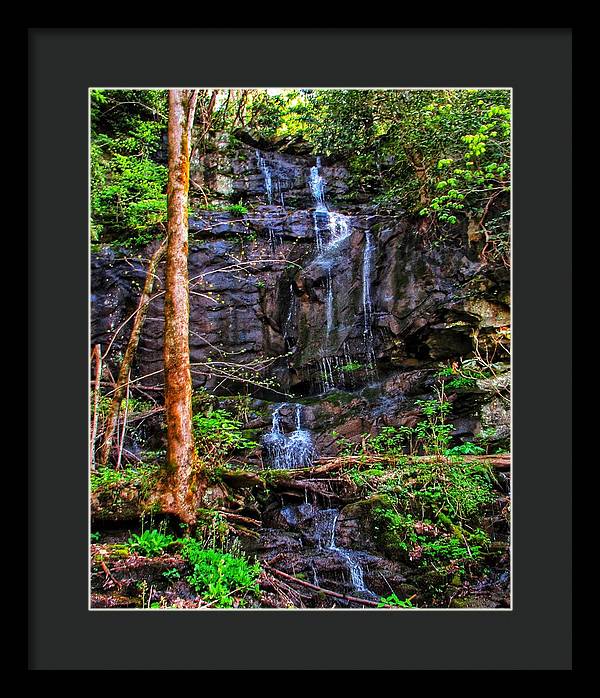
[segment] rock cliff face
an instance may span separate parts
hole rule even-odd
[[[492,426],[492,437],[505,444],[510,429],[506,398],[509,390],[508,356],[494,349],[498,331],[509,324],[509,275],[506,269],[483,264],[478,249],[469,246],[466,227],[456,226],[442,236],[402,212],[379,215],[362,192],[353,192],[345,165],[301,153],[303,149],[263,150],[237,140],[192,161],[189,271],[191,283],[190,345],[194,383],[227,395],[247,390],[243,381],[230,378],[231,363],[245,364],[249,376],[264,365],[259,375],[276,379],[277,385],[251,390],[255,398],[252,428],[265,431],[271,426],[272,403],[293,402],[303,404],[303,424],[313,432],[318,453],[326,455],[335,451],[331,431],[353,439],[383,424],[413,424],[418,419],[414,401],[430,395],[437,371],[445,363],[469,358],[475,350],[494,361],[496,379],[476,381],[468,390],[456,390],[451,396],[457,440]],[[152,245],[141,255],[106,248],[91,255],[92,341],[106,348],[120,326],[135,309]],[[147,386],[161,385],[163,304],[162,267],[138,349],[134,376]],[[216,205],[242,204],[249,213],[206,209],[206,202]],[[113,341],[113,361],[127,339],[127,327]],[[293,410],[282,410],[283,425],[293,430]]]

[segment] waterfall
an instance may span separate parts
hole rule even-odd
[[[329,338],[333,325],[333,283],[330,267],[327,271],[326,296],[326,348],[329,343]]]
[[[320,173],[321,163],[321,158],[317,156],[316,165],[311,167],[308,182],[315,206],[313,213],[313,224],[318,252],[323,252],[325,247],[332,248],[336,246],[350,235],[349,218],[343,214],[329,210],[325,201],[325,181]],[[326,244],[323,239],[324,230],[328,233],[329,238]]]
[[[328,210],[325,201],[325,187],[323,178],[320,174],[321,158],[317,157],[316,165],[310,168],[309,185],[316,207],[316,211],[326,213]]]
[[[255,154],[257,159],[257,163],[263,175],[265,183],[265,191],[268,202],[271,206],[276,198],[281,206],[285,208],[284,188],[289,185],[290,179],[286,176],[279,176],[274,172],[258,149],[255,149]]]
[[[339,511],[336,509],[326,509],[319,512],[319,516],[315,522],[315,531],[317,538],[319,548],[326,550],[331,551],[343,559],[347,567],[350,574],[351,583],[354,590],[360,592],[372,593],[366,586],[364,580],[364,572],[357,552],[338,547],[335,540],[336,525],[339,517]]]
[[[336,387],[336,376],[339,372],[339,357],[325,356],[319,360],[320,381],[322,392],[326,392]]]
[[[295,409],[295,430],[288,434],[284,432],[282,422],[281,409],[290,405],[285,403],[275,408],[273,413],[271,430],[263,436],[262,442],[273,468],[278,469],[291,469],[309,466],[312,462],[315,452],[310,431],[302,428],[301,418],[302,406],[298,404],[292,405]]]
[[[371,274],[372,260],[375,249],[371,234],[367,231],[365,234],[365,243],[363,255],[362,276],[362,299],[364,323],[363,338],[367,365],[370,369],[375,367],[375,360],[374,343],[372,329],[372,309],[371,292],[370,288],[371,284]]]
[[[320,253],[323,251],[324,246],[324,242],[322,233],[321,228],[319,224],[319,214],[316,209],[313,212],[313,229],[314,229],[317,252]]]
[[[291,327],[292,327],[292,320],[294,313],[296,305],[296,297],[294,293],[293,283],[290,281],[289,288],[289,308],[288,313],[283,325],[283,336],[284,342],[288,340]]]
[[[269,236],[269,242],[271,250],[273,254],[275,253],[276,245],[277,240],[273,229],[270,225],[268,228]]]
[[[264,177],[265,183],[265,190],[267,197],[268,203],[271,204],[273,203],[273,185],[272,172],[266,161],[258,149],[255,150],[258,165]]]
[[[328,212],[328,225],[330,232],[330,238],[327,244],[327,248],[332,252],[341,242],[349,237],[351,233],[348,216],[345,215],[338,212]]]
[[[325,293],[325,338],[323,346],[323,355],[320,360],[320,381],[324,393],[336,387],[342,374],[338,357],[329,355],[334,348],[330,346],[330,337],[335,328],[334,282],[332,269],[338,256],[341,243],[349,237],[351,233],[350,218],[342,213],[329,210],[325,200],[325,181],[320,172],[321,164],[321,158],[317,157],[315,166],[311,167],[308,181],[315,207],[313,214],[313,224],[318,258],[326,268]]]

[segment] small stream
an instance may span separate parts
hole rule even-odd
[[[287,527],[300,534],[304,549],[303,554],[310,559],[310,566],[313,579],[318,580],[317,563],[322,567],[324,557],[327,566],[334,568],[343,566],[346,578],[345,585],[348,592],[366,597],[378,598],[366,585],[363,565],[369,557],[367,553],[339,546],[336,542],[336,526],[339,519],[340,509],[330,507],[312,494],[310,503],[308,490],[305,490],[305,501],[299,504],[284,504],[280,509],[280,514]],[[291,469],[305,467],[311,465],[316,454],[313,444],[311,432],[302,426],[302,406],[298,404],[283,403],[274,409],[271,429],[263,438],[263,446],[268,465],[276,469]],[[286,417],[288,422],[293,415],[293,429],[286,434]]]

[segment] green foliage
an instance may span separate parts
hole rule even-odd
[[[196,414],[193,418],[193,428],[196,447],[200,456],[214,462],[222,462],[229,456],[237,451],[255,448],[258,444],[244,436],[241,421],[223,409],[214,409],[210,407],[205,414]]]
[[[90,94],[91,122],[90,162],[91,188],[91,226],[92,240],[111,240],[144,245],[157,235],[157,225],[166,220],[166,194],[167,168],[156,159],[166,127],[166,90],[92,90]]]
[[[481,529],[479,523],[483,513],[494,499],[493,480],[485,466],[479,463],[467,463],[455,459],[449,463],[415,463],[404,465],[394,478],[383,479],[376,490],[385,496],[374,509],[375,531],[380,542],[391,554],[398,554],[424,566],[434,565],[448,572],[464,572],[468,566],[479,564],[489,544],[489,537]]]
[[[197,522],[196,537],[202,544],[204,548],[209,548],[223,551],[224,552],[231,552],[231,546],[235,544],[235,539],[232,535],[232,530],[228,523],[226,518],[221,512],[210,509],[199,509],[197,513],[198,517]]]
[[[182,541],[182,556],[193,566],[193,572],[186,578],[193,589],[214,606],[221,608],[231,607],[236,603],[240,606],[247,605],[247,595],[259,593],[258,579],[261,569],[258,563],[251,564],[243,555],[239,556],[211,549],[204,549],[199,542],[189,538]]]
[[[93,532],[90,534],[90,538],[91,542],[98,542],[100,538],[100,533],[98,532]]]
[[[377,607],[382,608],[389,607],[414,608],[411,599],[407,599],[403,600],[398,597],[395,593],[393,593],[386,597],[381,597]]]
[[[490,251],[497,250],[508,260],[508,242],[510,174],[510,92],[506,90],[403,90],[309,89],[272,91],[255,89],[218,91],[210,131],[215,140],[195,144],[201,153],[218,147],[224,136],[230,151],[238,152],[237,128],[245,128],[261,139],[302,138],[310,143],[314,153],[344,158],[350,170],[350,193],[368,194],[383,208],[401,208],[431,218],[442,227],[458,223],[463,216],[482,223]],[[166,127],[166,90],[91,90],[91,202],[93,239],[145,244],[156,234],[166,215],[166,169],[158,155]],[[225,209],[242,216],[248,210],[240,202]],[[209,107],[210,90],[198,96],[204,111]],[[223,209],[208,203],[207,208]]]
[[[93,493],[102,489],[109,489],[117,487],[130,486],[134,486],[139,487],[142,495],[145,496],[150,490],[155,483],[161,468],[158,463],[140,463],[138,466],[119,469],[108,467],[101,467],[96,470],[91,472],[90,479],[90,486]]]
[[[508,90],[337,90],[307,91],[304,97],[304,134],[316,152],[347,158],[351,173],[350,184],[352,190],[375,193],[375,203],[387,208],[401,207],[432,219],[443,225],[455,225],[463,214],[480,221],[494,236],[490,248],[502,248],[506,257],[509,221],[505,214],[509,204],[510,178],[510,94]]]
[[[446,383],[446,387],[450,389],[459,390],[465,390],[472,389],[476,387],[476,379],[460,376],[450,380]]]
[[[449,446],[452,432],[454,429],[453,425],[446,422],[445,419],[451,409],[450,403],[444,399],[443,392],[440,392],[437,398],[416,401],[426,418],[418,423],[415,429],[417,437],[422,445],[424,451],[426,455],[442,454]]]
[[[160,555],[176,542],[175,538],[171,534],[166,534],[164,528],[160,527],[159,529],[143,530],[141,534],[133,534],[127,541],[131,549],[145,557],[154,557]]]
[[[254,94],[250,102],[247,116],[250,129],[254,130],[260,134],[263,138],[270,139],[274,138],[281,126],[286,110],[286,98],[281,95],[276,95],[270,96],[266,93],[261,91]]]
[[[151,402],[133,398],[127,399],[123,398],[120,405],[120,410],[122,414],[126,409],[129,415],[139,414],[150,410],[154,407]],[[98,413],[102,418],[107,416],[112,404],[112,396],[99,395],[97,409]],[[93,412],[94,406],[94,396],[90,395],[91,409]]]
[[[169,581],[173,581],[178,580],[181,578],[180,572],[175,568],[173,568],[163,572],[162,575],[164,577]]]
[[[445,455],[478,455],[485,454],[485,448],[477,445],[472,442],[467,442],[448,449],[445,451]]]
[[[384,426],[379,431],[377,435],[368,437],[368,448],[373,452],[377,454],[384,454],[394,456],[401,456],[405,451],[405,447],[409,442],[414,432],[409,427],[403,426],[398,427],[390,426]]]
[[[434,178],[435,188],[440,194],[432,199],[429,207],[423,215],[434,212],[438,220],[456,224],[456,212],[461,212],[467,208],[475,213],[481,214],[485,205],[489,202],[490,198],[510,189],[510,110],[506,103],[500,100],[476,99],[467,100],[470,133],[460,134],[461,148],[457,148],[457,156],[453,158],[443,158],[438,161],[436,169],[439,175]],[[432,121],[450,118],[448,105],[438,104],[429,106]]]
[[[345,373],[352,373],[360,370],[364,367],[360,362],[351,361],[341,366],[341,370]]]
[[[445,421],[451,410],[451,405],[445,398],[443,384],[438,389],[437,397],[427,400],[417,400],[416,404],[420,407],[425,419],[419,421],[415,427],[402,426],[398,427],[390,426],[383,426],[376,435],[366,434],[361,434],[361,441],[357,443],[344,438],[337,438],[337,444],[341,455],[383,455],[389,460],[395,461],[406,454],[416,454],[421,452],[427,455],[443,455],[449,449],[454,425]],[[333,437],[338,437],[337,433],[333,432]]]
[[[248,213],[248,208],[241,204],[232,204],[228,206],[224,209],[233,214],[242,216]]]

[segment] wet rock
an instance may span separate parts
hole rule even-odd
[[[466,226],[459,223],[435,248],[419,230],[419,221],[405,215],[384,215],[348,190],[348,173],[343,162],[322,158],[320,168],[328,211],[317,214],[309,183],[310,171],[317,161],[302,143],[291,140],[268,144],[247,133],[236,139],[223,139],[215,150],[193,160],[191,177],[217,207],[242,201],[249,213],[206,210],[206,202],[194,185],[190,226],[190,347],[194,385],[227,394],[246,391],[246,383],[211,375],[211,363],[222,361],[249,364],[276,357],[264,376],[278,380],[277,393],[265,388],[253,390],[263,413],[250,418],[247,428],[268,431],[274,407],[286,398],[280,393],[293,393],[304,405],[303,419],[319,455],[333,455],[338,452],[332,432],[355,442],[384,425],[413,426],[423,417],[415,400],[431,397],[439,365],[471,356],[476,332],[481,353],[498,347],[498,336],[509,323],[509,279],[506,269],[483,265],[469,245]],[[128,335],[128,326],[115,333],[135,309],[153,244],[140,252],[106,249],[91,255],[92,342],[105,350],[114,339],[107,366],[115,373]],[[508,411],[509,373],[498,369],[496,377],[477,381],[477,388],[452,395],[455,439],[484,434],[492,446],[507,445],[511,418]],[[157,294],[149,307],[132,375],[152,388],[162,384],[163,263],[157,273]],[[343,214],[348,231],[333,248],[317,250],[317,232],[331,237],[336,213]],[[371,313],[366,316],[364,272],[368,238],[373,246],[369,278]],[[159,415],[148,438],[158,449],[164,445]],[[369,321],[376,366],[370,367],[365,318]],[[266,191],[265,166],[271,172],[271,203]],[[495,366],[509,359],[498,349]],[[291,418],[284,416],[286,432],[293,428]]]

